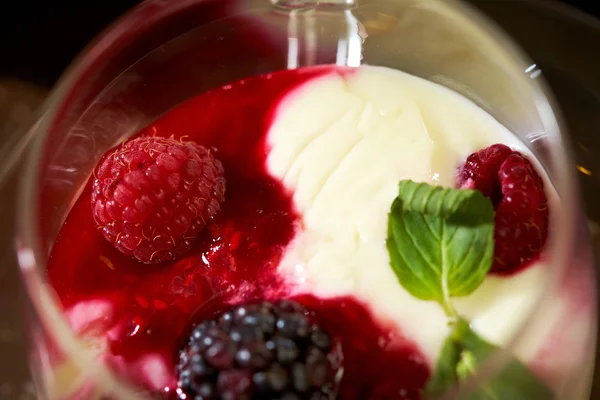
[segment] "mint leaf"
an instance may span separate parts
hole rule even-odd
[[[426,394],[431,397],[440,395],[462,381],[476,374],[477,367],[491,354],[502,350],[488,343],[477,335],[464,320],[459,320],[453,331],[444,344],[434,375],[429,380],[426,387]],[[540,399],[549,400],[555,397],[551,390],[522,363],[513,356],[508,355],[508,362],[503,368],[486,381],[481,383],[475,390],[460,400],[521,400]]]
[[[441,395],[455,383],[458,381],[458,372],[457,365],[459,364],[461,357],[461,348],[457,342],[448,338],[445,342],[440,355],[436,369],[435,374],[430,377],[426,386],[426,392],[430,395]]]
[[[476,190],[463,190],[433,186],[408,180],[400,182],[398,197],[394,200],[388,218],[388,235],[386,243],[393,269],[403,287],[414,296],[421,299],[438,301],[452,316],[450,298],[469,295],[481,284],[493,262],[494,240],[494,211],[491,201]]]
[[[481,363],[493,353],[504,351],[488,343],[471,330],[469,324],[457,315],[452,305],[451,298],[471,294],[483,281],[493,262],[494,240],[494,211],[490,200],[477,191],[444,188],[411,181],[400,181],[398,197],[393,202],[388,218],[388,235],[386,244],[390,257],[391,266],[403,287],[414,296],[421,299],[437,301],[453,319],[454,329],[445,342],[440,355],[435,373],[429,380],[426,387],[427,396],[440,395],[476,374]],[[479,386],[464,399],[473,400],[510,400],[553,399],[552,391],[516,358],[507,355],[509,361],[504,368]]]

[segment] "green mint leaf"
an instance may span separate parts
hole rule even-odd
[[[481,284],[493,263],[494,239],[494,211],[491,201],[476,190],[463,190],[440,187],[406,180],[400,182],[398,197],[394,200],[388,218],[388,235],[386,244],[390,257],[392,267],[400,282],[407,291],[417,298],[436,301],[443,305],[447,312],[452,309],[449,298],[469,295]]]
[[[444,344],[437,365],[435,373],[429,379],[426,386],[426,392],[430,395],[435,396],[443,394],[448,389],[459,379],[457,365],[459,364],[461,357],[461,349],[458,343],[453,340],[447,339]]]
[[[475,373],[477,366],[477,360],[475,356],[472,351],[468,350],[462,350],[460,353],[460,357],[459,361],[456,365],[456,372],[458,377],[460,381],[463,381]]]
[[[502,350],[490,344],[481,338],[471,329],[466,321],[459,320],[452,333],[445,342],[434,374],[427,383],[426,390],[427,395],[431,397],[438,396],[477,373],[477,367],[491,354]],[[513,356],[508,355],[508,362],[503,368],[461,400],[522,400],[539,399],[550,400],[555,397],[551,390],[522,363]]]

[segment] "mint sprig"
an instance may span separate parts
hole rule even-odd
[[[430,396],[439,395],[477,373],[477,368],[492,352],[503,351],[481,339],[457,313],[451,298],[469,295],[481,285],[493,262],[494,244],[494,209],[490,200],[477,191],[446,188],[406,180],[400,182],[398,195],[392,205],[388,218],[388,235],[386,243],[392,267],[401,285],[410,293],[419,299],[436,301],[443,307],[453,327],[452,333],[446,340],[439,357],[435,373],[427,382],[426,393]],[[466,399],[471,400],[511,400],[550,399],[554,398],[553,392],[523,364],[513,356],[507,355],[509,361],[499,372],[476,388]]]
[[[388,220],[388,236],[386,244],[390,257],[392,267],[403,287],[414,296],[423,300],[434,300],[441,304],[449,315],[455,316],[450,298],[469,295],[481,284],[492,265],[494,246],[494,211],[491,201],[476,190],[460,190],[406,181],[401,181],[399,185],[399,193],[392,205]]]
[[[446,340],[439,358],[435,374],[429,380],[426,387],[426,393],[428,397],[434,397],[441,394],[455,386],[457,382],[464,381],[469,377],[477,375],[477,369],[488,356],[495,352],[504,350],[492,345],[482,339],[472,330],[467,322],[461,319],[456,324],[451,334]],[[550,400],[555,397],[551,390],[522,363],[514,357],[507,354],[508,362],[496,373],[461,400],[522,400],[539,399]]]

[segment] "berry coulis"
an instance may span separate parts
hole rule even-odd
[[[178,354],[194,324],[217,313],[230,303],[240,303],[262,298],[276,299],[289,297],[292,293],[275,270],[301,221],[293,206],[292,195],[266,171],[267,145],[265,139],[278,101],[291,90],[309,79],[330,73],[348,73],[332,66],[279,72],[243,80],[200,95],[177,106],[137,134],[180,138],[213,148],[225,169],[226,197],[220,212],[200,235],[192,250],[181,259],[157,265],[144,265],[121,253],[102,237],[92,216],[90,204],[92,177],[72,208],[56,240],[48,265],[48,277],[66,310],[85,302],[102,301],[112,305],[113,313],[101,320],[110,355],[126,366],[124,372],[144,386],[135,369],[138,361],[148,354],[156,354],[166,361],[173,377],[164,387],[147,389],[167,392],[166,397],[176,399],[174,384]],[[429,368],[418,348],[395,328],[375,320],[368,309],[353,297],[321,299],[308,295],[294,298],[315,313],[320,325],[342,344],[344,373],[338,397],[342,399],[417,399],[430,373]]]

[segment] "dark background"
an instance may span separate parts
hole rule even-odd
[[[542,6],[557,1],[570,4],[600,18],[600,7],[594,5],[599,0],[468,0],[483,8],[521,44],[540,67],[556,95],[565,116],[575,144],[581,144],[573,146],[576,163],[593,172],[591,176],[579,174],[588,217],[594,222],[594,243],[600,257],[600,158],[600,61],[597,56],[600,45],[600,30],[592,24],[582,24],[580,19],[566,16]],[[0,151],[4,139],[27,121],[29,115],[47,95],[47,90],[85,45],[120,15],[140,0],[0,0]],[[36,397],[29,379],[26,357],[26,344],[20,326],[20,309],[14,304],[24,295],[19,284],[19,273],[13,262],[7,262],[0,246],[0,379],[0,400],[34,400]],[[13,187],[9,186],[6,192],[11,196],[0,196],[0,227],[7,226],[2,219],[11,215],[1,211],[15,209]],[[600,399],[600,368],[597,368],[592,399]],[[10,245],[11,241],[0,238],[0,245]],[[6,233],[10,238],[10,229]],[[600,352],[596,358],[600,361]]]
[[[114,19],[139,2],[139,0],[85,0],[81,1],[63,0],[7,0],[0,8],[0,76],[12,76],[47,86],[52,85],[73,58],[83,47]],[[595,0],[562,0],[590,13],[594,13]],[[500,3],[524,0],[488,0]],[[600,11],[595,11],[596,15],[600,17]],[[554,0],[537,0],[541,1],[556,1]]]

